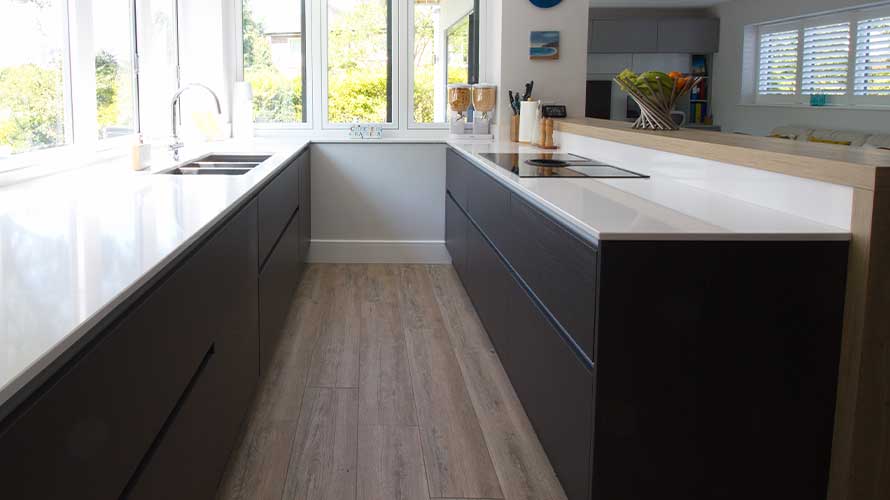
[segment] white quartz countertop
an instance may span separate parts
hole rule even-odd
[[[486,172],[543,210],[571,227],[583,236],[595,241],[622,240],[850,240],[849,230],[727,196],[721,189],[726,176],[718,180],[705,171],[692,167],[694,160],[690,158],[682,177],[675,177],[677,165],[662,168],[657,162],[621,162],[621,153],[605,159],[603,150],[598,154],[572,149],[549,151],[575,153],[650,176],[645,178],[521,178],[483,157],[479,153],[528,153],[542,151],[532,146],[509,143],[462,143],[452,140],[451,146]],[[668,168],[672,175],[665,175]]]
[[[273,157],[243,176],[174,176],[130,171],[127,158],[0,188],[0,408],[115,309],[249,197],[311,141],[282,139],[270,142],[222,143],[181,153],[183,158],[194,158],[205,152],[273,153]],[[849,231],[745,202],[660,176],[657,166],[640,165],[632,169],[653,176],[649,179],[522,179],[477,156],[483,152],[535,151],[533,147],[504,143],[466,143],[451,141],[449,145],[536,205],[591,239],[784,239],[849,240]],[[409,141],[381,141],[390,145]]]

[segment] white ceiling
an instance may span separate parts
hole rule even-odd
[[[683,8],[706,7],[721,3],[728,0],[590,0],[590,7],[600,7],[621,8],[625,7],[630,8]]]

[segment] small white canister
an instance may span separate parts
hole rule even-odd
[[[538,112],[540,105],[540,101],[522,101],[520,108],[520,119],[518,139],[520,143],[528,143],[532,142],[534,133],[536,128],[536,124]]]

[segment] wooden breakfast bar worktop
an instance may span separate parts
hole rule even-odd
[[[582,118],[558,120],[555,129],[560,132],[748,167],[851,187],[853,191],[850,230],[852,234],[848,267],[844,326],[839,374],[829,494],[829,500],[850,500],[890,498],[890,423],[890,151],[689,129],[674,131],[634,130],[628,122]]]

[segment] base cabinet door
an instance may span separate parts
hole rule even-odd
[[[461,280],[466,282],[467,274],[467,231],[468,221],[465,215],[453,200],[450,195],[446,194],[445,227],[445,241],[446,247],[452,259],[452,264]]]
[[[298,163],[300,171],[299,191],[300,189],[299,217],[300,247],[299,252],[301,263],[305,265],[308,254],[311,241],[311,182],[310,151],[306,150],[299,158]]]
[[[510,283],[510,276],[509,272],[494,249],[475,226],[468,222],[467,237],[467,277],[465,281],[465,286],[469,295],[491,341],[501,358],[509,356],[507,346],[508,341],[506,323],[507,305],[505,292]]]
[[[290,221],[261,271],[259,279],[259,347],[260,371],[264,372],[273,357],[277,342],[281,335],[295,289],[298,283],[302,260],[300,254],[299,210]]]
[[[517,281],[513,280],[506,293],[508,302],[507,330],[510,334],[509,353],[504,364],[513,385],[564,489],[569,500],[589,500],[591,426],[593,393],[593,377],[587,367],[581,363],[547,318]]]

